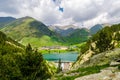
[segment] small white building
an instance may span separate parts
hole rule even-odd
[[[70,68],[73,62],[63,62],[62,60],[61,65],[63,71],[68,70],[70,70]],[[58,67],[59,63],[60,62],[55,62],[56,67]]]

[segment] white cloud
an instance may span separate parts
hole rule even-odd
[[[88,27],[92,26],[96,24],[109,23],[119,23],[120,19],[120,0],[85,0],[54,0],[56,1],[50,0],[0,0],[0,16],[11,16],[19,18],[20,17],[26,16],[30,16],[36,18],[38,20],[39,20],[48,25],[53,24],[57,24],[64,25],[73,24],[78,25],[84,27]],[[59,6],[63,8],[64,8],[64,12],[59,11]]]

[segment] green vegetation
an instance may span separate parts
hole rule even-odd
[[[59,42],[52,40],[53,39],[48,36],[45,35],[40,38],[30,37],[25,37],[22,39],[22,43],[25,45],[29,43],[28,42],[32,44],[33,48],[34,47],[47,46],[45,45],[50,46],[57,45],[61,45]]]
[[[59,53],[72,52],[72,51],[77,52],[81,52],[81,48],[85,46],[86,42],[84,42],[82,43],[73,45],[69,45],[69,46],[67,45],[65,46],[69,48],[65,50],[59,49],[50,49],[46,50],[42,49],[38,50],[39,52],[44,54],[45,53]]]
[[[44,61],[42,56],[41,53],[38,53],[37,50],[33,50],[30,44],[27,45],[26,48],[20,44],[11,39],[8,38],[10,37],[7,37],[4,33],[0,32],[0,80],[37,80],[35,79],[43,80],[49,78],[54,74],[55,70],[55,68],[51,65],[49,65],[45,60]]]
[[[120,64],[118,67],[119,71],[120,69]]]
[[[57,49],[53,50],[39,50],[37,51],[43,54],[48,53],[61,53],[70,52],[70,50],[62,50]]]
[[[69,35],[65,37],[64,38],[64,39],[69,45],[78,44],[82,42],[86,42],[89,38],[89,33],[86,29],[82,28],[84,29],[77,29],[72,33]]]
[[[99,73],[101,69],[103,69],[110,66],[108,65],[110,64],[104,64],[106,65],[103,65],[99,66],[101,65],[97,66],[98,65],[95,66],[83,67],[73,71],[67,73],[68,76],[64,76],[64,75],[57,76],[58,80],[74,80],[75,78],[87,75],[97,73]],[[74,75],[69,75],[71,74],[76,74]]]
[[[22,42],[20,43],[27,45],[25,44],[31,43],[33,47],[37,47],[44,46],[49,45],[47,46],[56,45],[61,45],[61,42],[63,42],[62,38],[59,38],[61,37],[53,32],[54,31],[49,30],[47,26],[40,22],[30,17],[25,17],[18,19],[8,24],[1,29],[1,31],[5,32],[8,36],[16,40],[17,41]]]
[[[67,36],[63,37],[48,29],[48,27],[42,23],[33,19],[33,18],[28,17],[24,17],[16,20],[8,24],[1,29],[2,31],[6,33],[9,37],[4,34],[4,33],[0,32],[0,79],[3,80],[42,80],[50,78],[55,74],[56,70],[59,72],[61,71],[61,62],[59,59],[59,65],[58,69],[57,69],[51,64],[44,60],[41,53],[52,53],[56,52],[58,53],[70,51],[76,51],[81,52],[81,55],[77,58],[78,62],[80,62],[79,60],[84,61],[85,57],[86,61],[82,63],[82,68],[81,66],[76,70],[66,73],[66,75],[62,74],[55,75],[55,77],[59,80],[72,80],[78,77],[87,75],[100,72],[100,70],[104,68],[109,67],[110,62],[116,58],[118,59],[120,56],[118,56],[118,52],[112,51],[108,53],[104,51],[112,50],[112,49],[120,47],[120,24],[111,26],[112,27],[106,27],[101,30],[94,35],[88,41],[89,37],[89,33],[90,32],[85,29],[77,29],[72,33]],[[34,48],[46,46],[52,46],[56,45],[60,46],[63,45],[69,46],[69,49],[65,50],[61,50],[57,49],[51,50],[50,49],[46,50],[42,50],[32,49],[31,45],[27,43],[31,43]],[[27,45],[26,47],[20,44],[21,43]],[[15,41],[10,38],[13,38],[17,40]],[[20,43],[16,42],[17,41],[21,42]],[[120,69],[120,66],[117,67]],[[82,44],[77,44],[80,43]]]
[[[11,17],[0,17],[0,29],[4,27],[6,25],[15,20],[17,20],[15,18]]]
[[[80,48],[80,52],[83,53],[87,51],[89,47],[87,44],[89,44],[85,42],[85,43],[82,44],[79,48]]]
[[[119,37],[120,33],[120,24],[115,24],[117,25],[113,25],[110,27],[105,27],[90,38],[86,43],[86,44],[81,47],[81,52],[77,59],[78,60],[74,63],[73,67],[77,67],[90,65],[93,66],[91,65],[101,64],[99,65],[103,64],[101,65],[106,64],[110,64],[110,62],[114,61],[114,58],[118,58],[116,59],[120,58],[120,57],[116,57],[119,53],[119,49],[115,49],[115,48],[119,48],[120,46],[120,41]]]
[[[0,52],[2,55],[10,53],[13,53],[22,52],[24,48],[24,46],[18,43],[5,35],[4,33],[0,32]]]
[[[120,43],[119,45],[120,38],[119,40],[120,32],[119,34],[120,28],[120,24],[115,24],[117,25],[114,25],[110,27],[106,27],[101,30],[94,35],[93,36],[90,40],[88,40],[86,44],[82,49],[81,51],[84,53],[86,51],[91,48],[91,50],[95,52],[96,53],[104,52],[105,51],[110,50],[116,47],[119,47]],[[94,43],[95,44],[94,47],[90,44]]]
[[[111,45],[112,39],[112,35],[113,35],[112,31],[110,27],[106,27],[104,28],[100,31],[98,33],[98,35],[97,33],[94,37],[93,35],[93,40],[96,39],[97,39],[96,47],[99,48],[99,52],[101,52],[105,51],[109,49],[113,49],[113,47],[115,46]]]
[[[45,25],[41,22],[34,19],[30,17],[22,17],[24,18],[20,18],[13,21],[8,24],[7,24],[3,27],[0,29],[2,31],[10,37],[14,39],[24,45],[27,45],[29,43],[34,47],[49,46],[58,45],[62,46],[60,45],[68,45],[79,44],[79,43],[87,41],[89,37],[89,32],[88,30],[83,28],[84,29],[77,29],[72,33],[71,33],[67,36],[64,37],[57,33],[47,28],[49,27]]]
[[[61,63],[61,59],[59,59],[58,68],[57,69],[57,73],[61,72],[62,70]]]

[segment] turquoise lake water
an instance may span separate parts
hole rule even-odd
[[[46,60],[51,61],[58,61],[60,58],[62,62],[63,61],[75,62],[78,56],[78,53],[76,52],[68,52],[66,53],[53,53],[47,54],[43,54],[43,58]]]

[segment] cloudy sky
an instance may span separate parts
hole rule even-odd
[[[120,23],[120,0],[0,0],[0,16],[12,16],[18,18],[26,16],[30,16],[36,19],[41,21],[47,25],[67,25],[72,24],[77,25],[80,27],[90,27],[96,24],[111,23]]]

